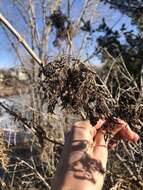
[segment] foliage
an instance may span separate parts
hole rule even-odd
[[[121,55],[129,71],[134,77],[136,81],[140,84],[140,72],[143,64],[142,62],[143,46],[143,40],[140,34],[135,35],[134,32],[135,31],[128,31],[124,23],[121,28],[121,29],[117,31],[113,31],[113,29],[109,28],[106,23],[104,19],[103,18],[103,23],[99,26],[98,31],[103,32],[104,32],[104,36],[101,36],[98,38],[99,50],[102,46],[102,48],[107,50],[109,54],[115,58]],[[105,57],[105,54],[103,54],[103,58],[104,60],[108,60],[109,55]],[[125,38],[125,43],[123,43],[121,42],[121,38]]]
[[[119,10],[125,14],[130,16],[132,20],[133,24],[135,24],[139,29],[138,34],[135,34],[134,30],[129,31],[125,23],[124,23],[120,29],[120,30],[116,31],[108,26],[107,25],[105,19],[103,19],[102,23],[99,27],[97,31],[104,32],[104,35],[98,38],[98,42],[99,46],[103,48],[107,48],[107,51],[115,58],[119,56],[119,54],[121,54],[126,65],[129,70],[129,71],[134,77],[137,82],[141,85],[140,82],[140,77],[141,75],[139,71],[141,71],[143,63],[142,62],[143,44],[141,23],[142,15],[138,13],[141,11],[143,4],[141,1],[113,1],[115,0],[108,1],[104,0],[105,3],[109,3],[109,4],[111,8],[115,8]],[[104,59],[108,59],[107,57]]]

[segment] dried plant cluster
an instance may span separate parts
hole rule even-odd
[[[94,123],[103,115],[107,117],[112,116],[120,117],[128,122],[133,125],[136,124],[141,125],[143,120],[142,105],[142,98],[139,90],[135,82],[132,77],[127,75],[126,70],[119,62],[108,75],[108,79],[106,78],[107,82],[103,79],[97,73],[95,68],[84,63],[78,59],[69,56],[65,56],[51,62],[48,62],[41,73],[45,76],[41,84],[41,88],[43,92],[43,102],[47,102],[48,106],[48,111],[53,113],[56,105],[60,105],[66,109],[70,109],[71,113],[75,113],[80,114],[84,117],[88,119],[93,123]]]
[[[54,112],[55,107],[58,103],[60,105],[66,109],[70,109],[71,113],[81,114],[83,117],[88,118],[92,121],[96,122],[97,118],[102,114],[109,114],[109,107],[113,107],[114,102],[110,94],[99,77],[93,69],[87,66],[79,60],[71,57],[63,57],[59,59],[49,63],[45,66],[42,73],[45,77],[41,84],[41,88],[44,92],[43,101],[48,103],[48,112]],[[103,104],[99,103],[103,101]]]

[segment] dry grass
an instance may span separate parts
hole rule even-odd
[[[6,171],[7,171],[7,167],[9,160],[8,156],[8,152],[5,141],[4,140],[4,136],[3,129],[0,129],[0,161],[2,168]]]

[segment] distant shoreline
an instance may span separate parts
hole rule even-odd
[[[24,83],[18,82],[16,84],[10,85],[10,86],[5,84],[2,82],[0,82],[0,98],[4,98],[16,95],[18,95],[25,92],[25,89],[26,85]]]

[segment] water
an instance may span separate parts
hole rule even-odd
[[[21,125],[20,122],[14,120],[10,114],[6,112],[3,108],[0,107],[0,128],[4,129],[4,136],[5,140],[8,144],[9,145],[13,144],[14,145],[24,143],[30,138],[30,136],[29,132],[25,131]],[[26,105],[26,97],[24,96],[15,96],[5,99],[4,98],[0,98],[0,102],[4,103],[6,105],[10,108],[14,110],[16,110],[21,113],[23,113]]]
[[[4,129],[15,129],[19,126],[17,126],[18,124],[19,123],[15,122],[14,121],[10,115],[1,107],[0,108],[0,127]],[[6,105],[10,108],[19,110],[22,109],[22,105],[21,102],[23,101],[20,101],[20,97],[11,97],[13,98],[3,99],[5,98],[0,98],[0,102],[4,103],[4,105]]]

